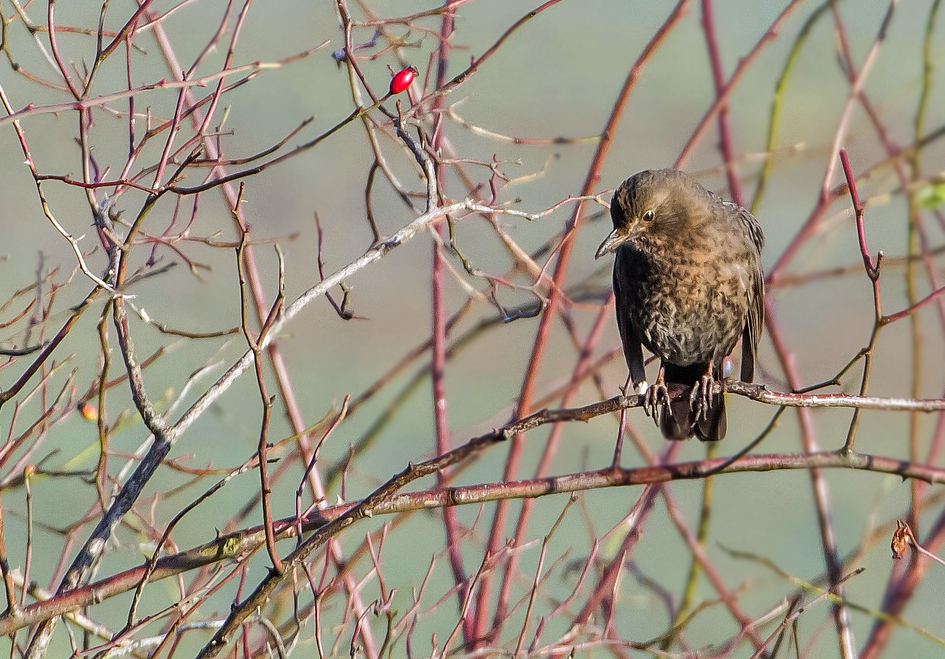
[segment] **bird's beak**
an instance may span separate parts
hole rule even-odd
[[[600,245],[595,255],[595,259],[598,259],[607,254],[613,252],[627,239],[628,235],[627,233],[618,233],[618,229],[614,229]]]

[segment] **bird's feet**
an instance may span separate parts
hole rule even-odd
[[[693,420],[696,422],[706,420],[708,412],[712,405],[712,391],[714,387],[714,379],[712,375],[712,367],[710,363],[708,372],[701,377],[699,381],[695,382],[690,393],[690,408],[694,414]]]
[[[643,403],[643,408],[646,414],[654,418],[658,418],[658,415],[670,401],[668,389],[660,376],[652,386],[647,387],[643,393],[644,398]]]

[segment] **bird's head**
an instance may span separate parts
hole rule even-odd
[[[709,203],[709,194],[695,179],[677,170],[647,170],[634,175],[622,183],[614,193],[610,210],[614,228],[597,250],[595,258],[599,258],[644,234],[662,234],[671,236],[706,215],[700,211]]]

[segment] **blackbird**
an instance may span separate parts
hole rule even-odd
[[[614,228],[597,250],[596,258],[616,251],[613,275],[617,322],[630,375],[636,392],[645,392],[644,408],[653,415],[666,439],[686,439],[694,434],[704,441],[722,440],[727,429],[723,395],[712,393],[713,380],[721,380],[724,360],[742,338],[741,380],[752,382],[757,346],[763,324],[764,282],[761,259],[764,237],[758,221],[749,211],[706,190],[691,176],[675,169],[641,171],[623,182],[614,194],[610,210]],[[642,345],[662,361],[654,386],[646,385]],[[667,384],[683,385],[690,388],[690,397],[670,399]]]

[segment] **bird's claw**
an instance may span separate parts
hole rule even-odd
[[[690,408],[694,414],[694,421],[699,422],[707,419],[708,411],[711,406],[711,395],[714,383],[714,379],[709,372],[701,377],[701,379],[694,384],[690,393]]]
[[[658,414],[669,401],[669,393],[665,383],[661,380],[657,380],[653,386],[648,386],[643,394],[644,398],[643,405],[643,409],[647,415],[656,418]]]

